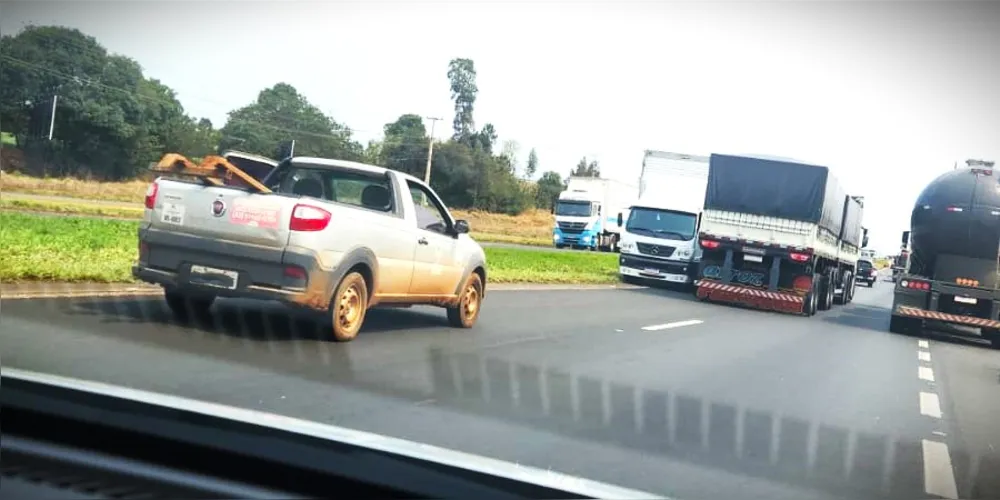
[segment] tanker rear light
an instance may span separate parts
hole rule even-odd
[[[980,283],[978,280],[971,279],[965,278],[958,278],[954,281],[959,285],[963,286],[978,287]]]
[[[947,211],[952,212],[961,212],[965,210],[961,207],[954,206],[950,206],[946,208]]]
[[[910,280],[901,280],[899,283],[901,287],[915,290],[926,291],[930,291],[930,283],[922,281]]]
[[[810,260],[811,256],[810,254],[806,253],[794,252],[790,252],[789,255],[790,259],[797,262],[806,262]]]

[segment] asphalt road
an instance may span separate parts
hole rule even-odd
[[[478,326],[470,331],[447,328],[442,310],[424,309],[373,311],[360,337],[348,344],[330,343],[310,316],[290,316],[279,305],[223,300],[215,307],[215,326],[176,325],[158,298],[4,300],[0,349],[6,366],[84,378],[316,420],[541,467],[679,498],[803,499],[818,498],[999,498],[1000,490],[1000,355],[986,346],[945,336],[918,338],[887,333],[891,283],[881,282],[873,289],[859,288],[856,303],[807,318],[700,303],[678,292],[647,289],[568,291],[497,291],[488,295]]]

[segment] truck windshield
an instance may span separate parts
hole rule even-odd
[[[695,237],[697,218],[695,214],[648,208],[636,207],[631,210],[626,226],[626,231],[664,239],[685,240],[690,240]]]
[[[591,206],[590,202],[570,201],[560,201],[556,203],[555,215],[562,216],[587,217],[591,215]]]

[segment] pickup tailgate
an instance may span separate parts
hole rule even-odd
[[[216,187],[169,180],[159,180],[154,208],[147,211],[145,227],[139,231],[143,246],[139,258],[147,267],[175,274],[179,284],[191,284],[231,289],[248,286],[281,287],[288,284],[283,275],[283,253],[289,237],[289,220],[297,198],[271,194],[252,193],[228,187]]]

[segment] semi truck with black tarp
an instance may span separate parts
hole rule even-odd
[[[1000,347],[1000,239],[1000,183],[992,161],[968,160],[965,165],[941,175],[930,183],[917,198],[911,214],[909,241],[910,245],[908,268],[897,276],[889,331],[896,333],[919,333],[928,321],[979,328],[983,338],[991,341],[994,347]]]
[[[710,158],[708,183],[698,242],[703,252],[697,273],[696,294],[699,299],[739,303],[762,309],[813,315],[819,310],[829,309],[836,303],[847,303],[853,299],[857,262],[862,248],[867,246],[867,230],[862,227],[863,198],[848,195],[828,168],[785,159],[713,154]]]

